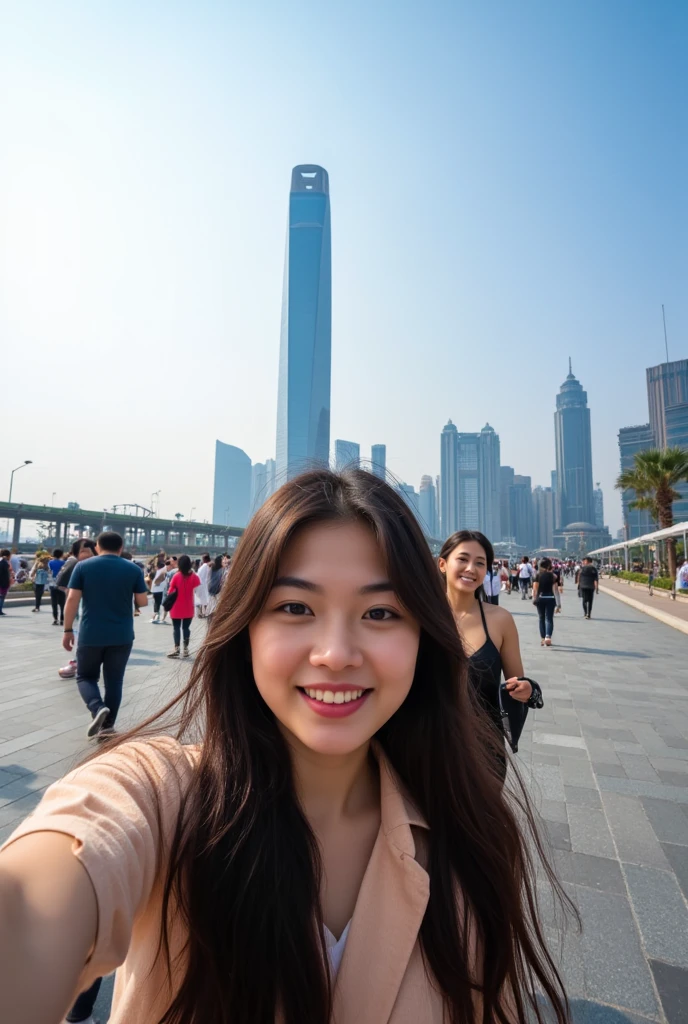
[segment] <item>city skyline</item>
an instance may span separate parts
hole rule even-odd
[[[14,479],[17,500],[98,507],[159,497],[162,515],[189,511],[212,520],[213,443],[227,440],[260,462],[274,457],[284,250],[286,176],[304,159],[326,167],[336,185],[331,436],[388,446],[387,466],[397,479],[414,482],[440,471],[436,437],[450,414],[462,431],[478,431],[488,418],[501,440],[501,461],[544,486],[555,463],[549,408],[571,352],[591,405],[595,480],[603,486],[611,530],[621,526],[617,436],[620,426],[648,422],[645,369],[666,359],[661,308],[665,304],[669,359],[685,358],[688,329],[686,230],[688,165],[680,130],[688,71],[681,50],[688,26],[685,4],[630,5],[621,21],[615,5],[540,5],[460,7],[430,3],[416,10],[356,3],[340,11],[307,2],[297,25],[286,7],[227,9],[204,1],[165,20],[158,8],[62,6],[37,10],[31,0],[7,11],[0,47],[6,101],[0,109],[0,342],[17,381],[3,397],[0,481],[27,458],[34,463]],[[169,413],[181,394],[204,404],[193,424]],[[517,414],[516,393],[528,395],[528,412]],[[308,75],[292,56],[308,49]],[[139,456],[155,435],[155,458]],[[166,395],[153,397],[161,377]]]

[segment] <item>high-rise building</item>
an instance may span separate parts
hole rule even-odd
[[[480,445],[481,435],[477,433],[458,432],[458,481],[459,499],[458,528],[480,530],[480,499],[479,495],[480,473]]]
[[[561,520],[561,513],[559,500],[558,479],[556,470],[550,470],[551,482],[551,486],[554,496],[554,517],[555,527]]]
[[[594,517],[590,412],[587,405],[587,394],[573,374],[569,359],[569,373],[556,398],[556,411],[554,415],[557,483],[559,526],[564,527],[574,522],[592,524]]]
[[[265,463],[257,463],[252,465],[251,476],[251,487],[250,510],[251,516],[262,505],[268,496],[267,489],[267,471]]]
[[[501,539],[500,495],[500,440],[494,429],[487,423],[480,432],[479,463],[479,511],[480,529],[488,538],[494,542]]]
[[[273,459],[266,459],[266,488],[267,492],[266,497],[268,497],[274,493],[277,488],[276,483],[276,461]]]
[[[241,449],[217,440],[215,454],[214,492],[213,503],[213,523],[218,524],[245,527],[251,512],[252,467],[250,457]]]
[[[327,171],[316,165],[301,165],[293,168],[290,195],[287,246],[285,265],[279,368],[276,453],[278,482],[282,483],[306,469],[328,465],[330,444],[331,318],[331,245],[329,183]]]
[[[604,527],[604,504],[603,493],[598,482],[593,492],[594,512],[594,516],[593,525],[600,529]]]
[[[681,447],[688,447],[688,431],[683,436],[683,441],[678,440],[679,434],[673,429],[674,438],[673,442],[669,440],[667,413],[670,408],[683,405],[688,406],[688,359],[665,363],[646,369],[649,414],[650,426],[652,430],[656,447],[662,449],[676,443]],[[688,422],[688,410],[686,410],[686,422]]]
[[[378,444],[371,447],[371,470],[374,475],[384,480],[386,477],[386,445],[382,444]]]
[[[532,491],[533,507],[533,543],[536,548],[543,549],[553,549],[554,518],[555,514],[555,496],[551,487],[536,486]]]
[[[515,543],[524,548],[530,550],[534,545],[533,508],[531,477],[515,474],[509,493],[510,513],[510,523]]]
[[[421,478],[418,501],[420,520],[425,533],[432,538],[438,538],[439,534],[438,509],[436,489],[431,476],[425,475]]]
[[[358,469],[360,466],[360,445],[354,442],[338,439],[335,440],[334,459],[335,471],[340,472],[346,469]]]
[[[459,529],[458,444],[458,433],[456,425],[450,419],[443,429],[441,436],[441,493],[440,522],[441,534],[445,539]]]
[[[510,490],[514,483],[515,474],[513,468],[508,466],[500,466],[499,475],[499,496],[500,512],[501,540],[505,542],[509,542],[514,540],[515,534],[511,521]]]
[[[402,496],[414,513],[414,514],[420,523],[419,496],[412,485],[402,482],[395,486],[395,488]]]
[[[655,441],[651,426],[647,424],[626,427],[619,430],[618,439],[620,458],[620,468],[622,473],[634,467],[634,454],[655,447]],[[635,492],[630,488],[621,493],[624,529],[629,540],[653,531],[657,527],[648,510],[633,509],[629,506],[635,497]]]

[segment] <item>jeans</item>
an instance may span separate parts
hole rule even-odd
[[[521,593],[522,599],[526,599],[530,583],[530,579],[528,577],[524,578],[519,577],[519,586]]]
[[[173,638],[175,647],[179,647],[180,643],[180,632],[183,631],[183,636],[185,645],[188,645],[190,637],[190,626],[192,619],[191,617],[187,618],[172,618],[173,630]]]
[[[594,589],[585,588],[581,588],[580,592],[582,600],[584,615],[591,615],[594,595]]]
[[[134,643],[120,645],[92,646],[78,645],[76,651],[77,670],[76,679],[79,692],[93,719],[103,705],[110,709],[110,713],[104,724],[104,728],[113,728],[122,699],[123,680],[127,663]],[[101,666],[104,680],[104,700],[101,696],[99,685]]]
[[[64,611],[66,595],[60,588],[54,586],[50,588],[50,595],[53,615],[53,619],[63,621],[64,619]]]
[[[486,597],[486,602],[494,605],[498,605],[499,603],[499,594],[495,595],[489,596]]]
[[[159,615],[162,603],[163,597],[163,591],[159,592],[153,592],[154,606],[154,614]]]
[[[0,612],[2,612],[5,599],[8,592],[10,588],[0,588]]]
[[[41,584],[35,583],[34,586],[35,605],[36,609],[40,609],[43,593],[45,588],[45,584]]]
[[[556,601],[554,596],[550,597],[538,597],[536,604],[539,617],[539,626],[541,638],[544,639],[553,635],[554,617],[554,612],[556,605]]]
[[[92,1014],[101,984],[103,978],[97,978],[91,987],[87,990],[79,995],[73,1006],[67,1015],[66,1020],[72,1024],[88,1020]]]

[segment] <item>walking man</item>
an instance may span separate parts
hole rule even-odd
[[[70,652],[74,645],[73,623],[82,601],[78,646],[76,652],[77,669],[76,678],[80,694],[91,714],[92,720],[87,732],[90,739],[104,729],[113,730],[121,702],[124,674],[134,641],[132,596],[137,607],[146,607],[148,596],[142,572],[137,565],[120,557],[123,546],[122,536],[114,532],[104,532],[98,537],[96,547],[98,557],[76,563],[70,580],[68,596],[65,607],[63,647]],[[98,687],[102,667],[104,683],[104,700]]]
[[[590,619],[593,602],[594,594],[598,593],[599,581],[599,576],[598,571],[590,557],[585,557],[577,574],[576,580],[583,605],[584,618]]]
[[[5,598],[11,585],[13,574],[10,559],[10,551],[4,548],[0,553],[0,615],[5,615],[3,608]]]
[[[527,600],[529,589],[531,585],[533,574],[533,568],[527,555],[523,555],[519,570],[519,587],[522,600]]]

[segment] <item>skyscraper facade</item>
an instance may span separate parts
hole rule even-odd
[[[634,467],[634,454],[655,447],[654,435],[651,426],[647,424],[626,427],[619,430],[618,439],[621,472]],[[629,506],[635,497],[635,493],[631,488],[621,492],[622,508],[625,538],[629,540],[653,531],[656,527],[648,510],[633,509]]]
[[[479,498],[480,484],[480,445],[481,435],[477,433],[458,432],[458,483],[459,497],[458,528],[480,530],[480,502]]]
[[[487,423],[480,432],[479,463],[479,511],[480,529],[488,538],[494,542],[501,539],[500,495],[500,440],[494,429]]]
[[[533,510],[533,547],[540,549],[553,549],[553,541],[555,510],[555,497],[552,488],[537,486],[532,490]]]
[[[330,444],[331,318],[331,242],[329,184],[327,171],[316,165],[301,165],[293,168],[290,194],[287,245],[285,264],[278,389],[276,456],[278,481],[282,483],[306,469],[328,465]]]
[[[672,416],[674,441],[669,440],[668,422],[667,413],[673,407],[686,406],[686,422],[688,422],[688,358],[666,363],[646,369],[649,414],[650,426],[652,430],[656,447],[662,449],[676,443],[681,447],[688,447],[688,432],[681,435],[675,429],[675,422]],[[680,439],[682,435],[683,444]]]
[[[276,461],[273,459],[266,459],[266,486],[267,492],[266,497],[268,497],[274,493],[276,489]]]
[[[513,538],[516,544],[529,551],[535,545],[533,519],[533,503],[531,477],[514,474],[513,483],[509,489],[510,523]]]
[[[569,359],[569,373],[556,398],[555,427],[555,439],[557,486],[557,510],[561,521],[557,525],[563,527],[575,522],[594,523],[594,511],[590,415],[587,403],[587,394],[573,374]]]
[[[419,496],[412,485],[402,482],[395,486],[395,488],[402,496],[412,510],[417,519],[420,521],[419,502]]]
[[[438,511],[436,489],[431,476],[425,475],[421,478],[418,501],[420,520],[425,533],[432,538],[438,538],[439,534]]]
[[[386,476],[386,445],[381,444],[371,446],[371,470],[374,475],[384,480]]]
[[[250,457],[241,449],[217,440],[215,454],[214,492],[213,501],[213,523],[241,527],[246,526],[251,513],[252,467]]]
[[[334,459],[335,472],[340,472],[345,469],[358,469],[360,466],[360,445],[354,442],[339,439],[335,440]]]
[[[594,510],[594,515],[593,524],[600,529],[604,527],[604,504],[603,493],[598,482],[593,492]]]
[[[459,529],[458,446],[458,433],[456,425],[450,419],[443,429],[441,436],[441,506],[440,523],[441,537],[446,538]]]

